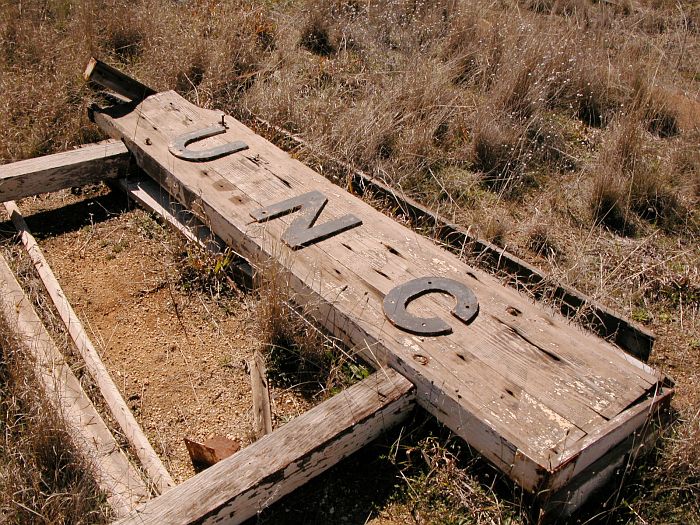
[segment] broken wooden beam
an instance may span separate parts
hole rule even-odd
[[[84,75],[85,80],[106,88],[132,101],[137,102],[155,93],[155,91],[134,79],[124,74],[120,71],[97,59],[91,58],[88,63],[85,70]]]
[[[252,408],[254,423],[255,438],[259,439],[265,435],[272,432],[272,417],[270,399],[265,362],[261,353],[256,350],[249,364],[252,393]]]
[[[159,525],[165,523],[173,525],[207,522],[241,523],[375,439],[386,430],[402,421],[414,406],[413,384],[392,370],[386,369],[379,371],[299,416],[235,454],[182,483],[167,493],[146,503],[117,523],[123,525]]]
[[[138,473],[121,450],[101,417],[83,390],[79,380],[73,373],[48,333],[29,300],[15,278],[4,257],[0,256],[0,308],[7,327],[15,333],[18,341],[26,350],[28,358],[47,399],[59,412],[66,424],[74,445],[90,466],[94,466],[97,485],[105,492],[109,504],[118,516],[124,515],[150,497],[150,492]]]
[[[14,200],[43,193],[52,192],[67,188],[85,185],[124,176],[130,159],[128,151],[121,141],[111,140],[106,142],[92,145],[69,151],[2,165],[0,165],[0,202]]]
[[[156,488],[161,493],[174,486],[174,482],[127,405],[80,321],[31,232],[19,209],[14,202],[10,201],[4,204],[7,211],[20,236],[21,241],[32,261],[64,324],[86,365],[88,371],[98,387],[113,417],[120,427]]]

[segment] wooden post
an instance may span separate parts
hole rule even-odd
[[[260,352],[255,351],[253,358],[250,362],[250,370],[253,404],[252,408],[253,414],[256,440],[263,436],[272,432],[272,418],[269,392],[266,373],[266,368],[264,359]]]
[[[0,256],[0,311],[4,317],[8,328],[14,331],[20,344],[24,346],[33,365],[36,376],[48,399],[61,414],[73,439],[73,444],[90,465],[94,465],[97,485],[106,493],[108,502],[118,516],[124,515],[149,498],[149,491],[139,474],[119,447],[103,420],[83,390],[80,383],[67,364],[42,323],[28,298],[15,278],[4,257]]]
[[[116,178],[125,174],[130,158],[129,152],[121,141],[111,140],[104,143],[94,144],[69,151],[21,161],[0,166],[0,202],[18,199],[34,195]]]
[[[133,447],[144,468],[159,491],[163,492],[174,486],[174,482],[149,442],[111,378],[99,355],[79,320],[34,238],[29,231],[27,224],[15,203],[11,201],[5,203],[5,207],[20,235],[21,240],[79,352],[85,361],[87,369],[99,388],[112,414],[122,430],[127,440]]]
[[[532,302],[490,274],[466,263],[387,217],[292,158],[230,116],[196,107],[172,91],[153,94],[133,108],[121,106],[94,110],[94,120],[110,136],[124,140],[139,166],[184,206],[191,210],[230,246],[254,263],[272,261],[310,316],[368,360],[391,366],[415,384],[418,402],[528,491],[558,490],[568,482],[567,471],[575,461],[567,453],[584,454],[578,446],[588,438],[609,444],[613,441],[599,433],[612,421],[616,422],[668,381],[663,375],[604,341],[571,325],[565,318]],[[398,287],[417,281],[431,284],[431,276],[469,288],[478,302],[478,315],[469,322],[459,322],[448,316],[455,303],[433,290],[417,290],[413,325],[397,325],[387,320],[387,298]],[[248,148],[231,155],[192,162],[173,156],[171,145],[224,123],[224,131],[200,146],[209,149],[235,142],[244,142]],[[420,331],[420,323],[438,314],[450,327],[440,337]]]

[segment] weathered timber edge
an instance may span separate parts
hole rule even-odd
[[[137,102],[157,92],[109,65],[95,58],[91,58],[88,63],[84,75],[84,79],[89,82],[93,82],[129,99]]]
[[[627,435],[613,435],[605,444],[609,449],[599,457],[581,462],[576,470],[570,468],[571,477],[561,489],[550,493],[540,494],[542,515],[546,518],[542,522],[569,516],[594,494],[599,491],[612,479],[623,464],[632,464],[653,450],[651,446],[668,426],[672,419],[671,400],[674,394],[674,388],[661,388],[656,397],[646,401],[624,415],[624,421],[619,422],[621,427],[635,429]]]
[[[121,525],[212,523],[240,523],[260,512],[279,499],[375,439],[384,431],[403,420],[414,406],[414,387],[409,381],[393,370],[383,369],[310,410],[240,451],[138,508],[117,523]]]
[[[31,303],[14,276],[4,257],[0,256],[0,312],[5,319],[7,327],[13,331],[18,341],[26,351],[26,356],[47,399],[65,422],[78,453],[95,469],[95,481],[105,493],[109,504],[118,516],[125,515],[136,506],[150,497],[150,492],[138,473],[121,450],[104,422],[51,338]]]
[[[461,251],[466,249],[477,261],[479,265],[492,271],[510,273],[512,285],[523,286],[532,291],[536,297],[542,298],[546,295],[557,302],[560,310],[566,317],[579,319],[586,327],[604,338],[610,339],[630,354],[645,361],[649,358],[655,338],[654,334],[588,296],[567,285],[556,282],[550,275],[505,250],[485,240],[475,237],[462,227],[451,222],[411,198],[398,192],[386,184],[344,162],[314,148],[307,142],[288,131],[251,114],[248,118],[275,135],[278,143],[280,138],[297,148],[303,148],[332,165],[342,173],[349,175],[353,189],[359,193],[367,190],[391,202],[400,209],[402,214],[411,220],[414,225],[426,225],[432,228],[440,241],[453,248]]]
[[[64,152],[11,163],[0,166],[0,202],[15,200],[43,193],[52,192],[71,187],[79,186],[124,176],[130,157],[129,152],[121,141],[110,140],[103,143],[94,144]]]

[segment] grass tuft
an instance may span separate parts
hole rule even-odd
[[[328,57],[336,52],[336,47],[332,41],[328,24],[318,13],[314,13],[309,19],[306,24],[302,29],[300,40],[300,45],[309,51],[319,56]]]

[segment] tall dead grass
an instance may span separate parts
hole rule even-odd
[[[293,290],[288,276],[276,263],[267,263],[256,272],[255,285],[256,300],[255,304],[261,350],[267,362],[269,378],[276,386],[295,390],[307,398],[318,401],[328,398],[354,383],[367,377],[371,370],[338,340],[311,320],[310,312],[315,308],[314,303],[305,300]]]
[[[80,457],[72,445],[70,436],[61,417],[50,409],[52,404],[42,396],[40,388],[34,379],[32,365],[11,336],[8,327],[1,323],[0,329],[0,514],[7,523],[77,524],[84,523],[106,523],[110,517],[109,508],[91,473],[93,468]]]

